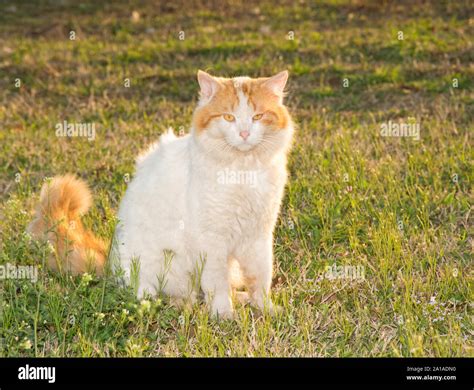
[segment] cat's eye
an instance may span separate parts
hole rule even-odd
[[[251,118],[255,121],[256,121],[260,120],[263,116],[263,114],[257,114],[255,115]]]
[[[223,118],[227,121],[229,122],[233,122],[235,119],[235,117],[233,115],[229,114],[223,114]]]

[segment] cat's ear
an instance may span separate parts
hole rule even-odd
[[[200,88],[200,95],[201,99],[208,100],[214,95],[217,90],[219,86],[219,82],[215,78],[209,74],[201,70],[198,70],[197,77]]]
[[[288,71],[285,70],[271,77],[264,81],[263,85],[267,87],[274,93],[278,96],[282,98],[284,95],[284,91],[288,78]]]

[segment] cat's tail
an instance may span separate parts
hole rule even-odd
[[[66,271],[76,275],[90,271],[99,275],[103,274],[104,267],[107,255],[107,246],[104,241],[97,237],[90,231],[85,230],[80,217],[89,210],[92,202],[91,193],[86,183],[72,175],[57,176],[42,186],[40,200],[36,208],[35,217],[28,227],[28,232],[36,238],[42,238],[48,241],[52,247],[52,252],[48,259],[48,267],[56,271]]]

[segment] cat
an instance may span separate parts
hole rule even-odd
[[[151,147],[137,158],[136,172],[127,189],[119,207],[117,225],[110,256],[115,269],[123,269],[123,279],[130,284],[135,283],[138,298],[161,291],[173,299],[194,302],[202,292],[213,316],[227,319],[233,317],[232,288],[247,287],[249,303],[262,310],[275,311],[270,296],[273,267],[273,233],[279,212],[287,179],[287,156],[291,148],[294,129],[293,121],[283,101],[289,72],[284,71],[267,78],[236,77],[232,78],[214,77],[203,71],[198,71],[197,77],[200,88],[198,103],[193,115],[190,134],[177,138],[170,129]],[[45,234],[56,250],[48,262],[52,269],[62,268],[77,274],[92,268],[101,275],[107,260],[107,244],[84,229],[79,217],[90,207],[91,196],[86,184],[72,175],[55,177],[43,186],[35,218],[28,230],[37,237]],[[70,244],[70,252],[65,254],[65,241]]]

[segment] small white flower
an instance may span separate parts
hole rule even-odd
[[[89,273],[85,273],[82,275],[81,284],[84,284],[82,285],[87,286],[93,278],[92,277]]]
[[[397,317],[396,315],[396,318],[397,324],[401,326],[402,325],[404,324],[404,319],[402,315],[401,315]]]
[[[47,246],[48,251],[51,253],[55,253],[55,249],[51,242],[48,241]]]
[[[23,349],[28,350],[32,348],[32,344],[30,340],[29,339],[25,339],[20,345],[20,348]]]
[[[141,309],[145,312],[148,312],[150,310],[151,306],[151,302],[145,299],[141,301],[140,304]]]

